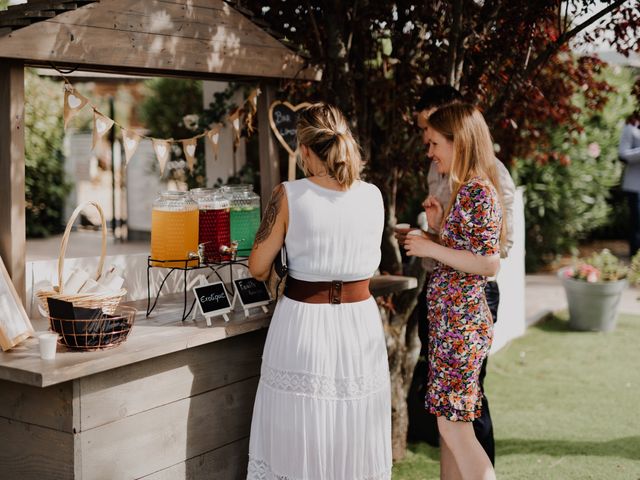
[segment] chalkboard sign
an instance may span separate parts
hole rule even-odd
[[[221,281],[209,284],[201,285],[193,288],[198,306],[201,312],[207,319],[207,324],[209,324],[209,317],[221,315],[228,321],[226,314],[232,310],[232,305],[223,283]]]
[[[269,117],[271,127],[276,137],[282,145],[288,152],[290,156],[294,155],[297,145],[296,127],[297,117],[297,111],[311,105],[308,103],[302,103],[294,106],[287,102],[276,101],[270,106]]]
[[[266,305],[272,301],[265,282],[259,281],[251,277],[247,278],[234,280],[234,282],[239,299],[244,309]]]

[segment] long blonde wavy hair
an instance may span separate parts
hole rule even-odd
[[[430,115],[428,119],[428,125],[453,143],[453,156],[449,178],[452,195],[448,205],[445,208],[444,223],[452,208],[456,197],[461,187],[473,178],[478,177],[489,181],[497,191],[501,206],[503,206],[502,191],[499,179],[491,134],[482,114],[476,107],[467,103],[453,103],[440,108]],[[503,210],[500,244],[503,245],[507,235],[506,216]]]
[[[312,105],[301,111],[297,120],[297,135],[298,143],[309,147],[323,163],[329,176],[335,178],[341,186],[350,187],[356,180],[360,179],[360,172],[362,168],[362,160],[359,145],[353,137],[343,113],[336,107],[327,103],[321,102]],[[298,153],[298,164],[307,177],[310,173],[308,167]]]

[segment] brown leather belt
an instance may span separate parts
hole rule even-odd
[[[349,282],[337,281],[311,282],[299,280],[289,276],[286,281],[284,295],[293,300],[306,303],[319,304],[331,304],[352,303],[367,300],[371,295],[369,288],[370,279]]]

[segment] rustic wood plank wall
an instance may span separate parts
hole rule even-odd
[[[258,376],[260,372],[261,358],[265,332],[259,331],[196,348],[188,349],[171,355],[167,355],[148,361],[141,362],[80,379],[81,430],[85,431],[167,404],[214,390],[223,386]]]
[[[73,399],[73,390],[70,382],[46,388],[41,388],[0,380],[0,478],[5,479],[36,480],[45,479],[74,479],[74,428],[72,411]]]
[[[2,448],[0,448],[0,478],[10,480],[40,480],[44,479],[59,480],[74,479],[74,434],[12,420],[0,416],[0,437],[2,441]]]
[[[41,388],[0,380],[0,478],[21,479],[93,479],[116,478],[187,479],[214,478],[221,480],[243,478],[246,473],[251,416],[258,380],[266,329],[256,331],[45,388]]]

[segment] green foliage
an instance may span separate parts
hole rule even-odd
[[[71,188],[70,184],[65,180],[63,149],[64,130],[63,125],[63,93],[61,84],[40,77],[28,70],[25,76],[25,144],[26,232],[28,237],[40,237],[59,232],[63,229],[64,202]]]
[[[592,283],[597,282],[617,281],[626,278],[629,270],[609,249],[604,249],[599,252],[595,252],[583,259],[574,259],[574,266],[566,270],[566,275],[571,278],[582,280]]]
[[[612,69],[606,69],[607,80],[617,87],[618,92],[609,95],[609,102],[601,112],[593,114],[581,114],[580,123],[585,127],[582,132],[568,132],[560,126],[552,126],[550,150],[554,152],[547,161],[540,161],[541,157],[516,160],[513,173],[518,183],[525,186],[525,207],[527,255],[526,262],[528,271],[535,270],[553,261],[556,257],[573,251],[581,240],[600,227],[611,224],[614,217],[609,200],[611,196],[611,189],[619,184],[623,165],[618,161],[617,150],[620,131],[625,117],[634,109],[628,100],[628,92],[631,85],[630,73],[626,71],[616,72]],[[585,101],[584,95],[574,98],[574,103],[582,107]]]
[[[629,279],[631,283],[640,286],[640,251],[638,251],[631,260],[631,264],[629,272]]]
[[[166,139],[184,139],[192,137],[198,133],[189,123],[185,124],[185,116],[192,116],[200,118],[203,112],[202,97],[202,82],[195,80],[156,78],[147,82],[148,94],[141,106],[141,116],[149,131],[149,136]],[[183,158],[183,153],[180,144],[172,144],[171,158],[165,170],[165,176],[185,182],[189,188],[204,187],[206,183],[206,170],[203,139],[201,137],[196,153],[196,161],[193,172],[189,171]],[[154,169],[159,167],[154,163]]]
[[[194,80],[179,80],[162,78],[150,80],[147,84],[149,93],[142,106],[141,115],[152,137],[178,139],[189,138],[201,133],[214,124],[224,122],[225,118],[237,105],[230,100],[242,86],[231,82],[224,91],[214,93],[214,98],[205,109],[202,105],[202,83]],[[184,161],[182,149],[177,145],[173,145],[171,161],[164,175],[186,182],[188,188],[205,187],[207,183],[204,144],[205,139],[201,138],[199,147],[196,151],[196,164],[193,172],[189,172]],[[247,142],[247,162],[236,175],[228,179],[227,183],[240,183],[259,184],[259,167],[257,163],[258,156],[251,150],[257,148],[257,142]],[[223,184],[222,178],[211,183],[217,187]],[[248,137],[247,132],[243,131],[241,136]]]

